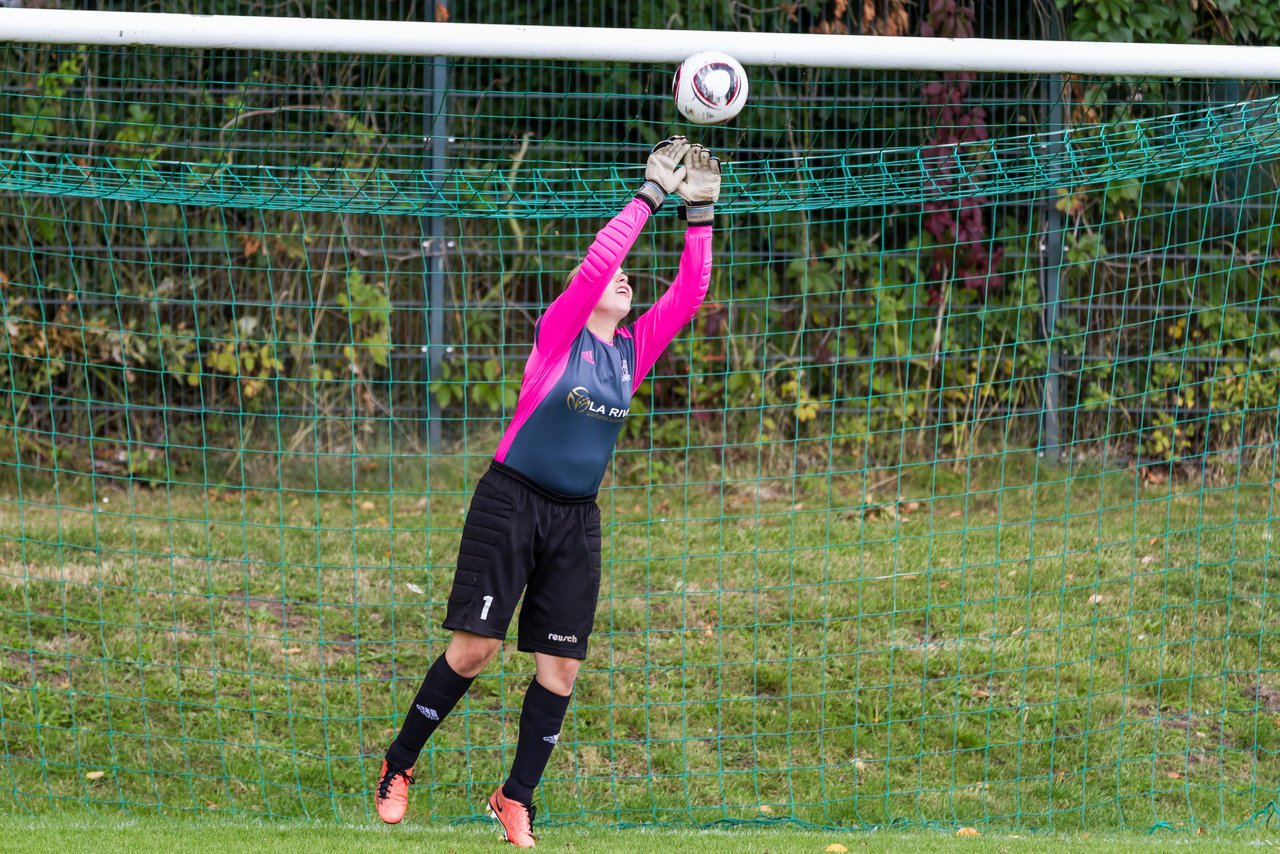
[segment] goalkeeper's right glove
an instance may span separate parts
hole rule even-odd
[[[681,163],[690,147],[686,138],[682,136],[674,136],[658,143],[652,150],[646,165],[646,182],[637,194],[637,198],[643,199],[655,214],[665,201],[667,194],[676,190],[685,177],[685,167]]]

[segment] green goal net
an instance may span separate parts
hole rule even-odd
[[[1272,570],[1280,335],[1276,205],[1280,106],[1273,84],[751,67],[752,101],[735,125],[708,129],[676,122],[666,67],[629,64],[239,54],[233,51],[7,45],[0,120],[0,810],[26,812],[93,808],[371,820],[371,782],[421,676],[448,639],[440,625],[469,494],[511,413],[534,322],[597,231],[638,186],[649,146],[676,131],[714,148],[726,164],[709,300],[641,388],[604,486],[605,574],[592,648],[539,802],[549,820],[600,824],[795,820],[819,825],[968,824],[1054,828],[1240,825],[1274,808],[1280,780],[1280,579]],[[471,818],[509,765],[530,659],[507,650],[432,740],[417,769],[415,818]],[[669,208],[656,217],[626,262],[642,304],[673,277],[683,229]]]

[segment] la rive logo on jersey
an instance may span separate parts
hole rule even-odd
[[[582,386],[577,386],[568,393],[566,404],[571,411],[599,420],[617,423],[622,421],[629,414],[629,408],[607,407],[592,400],[586,388]]]

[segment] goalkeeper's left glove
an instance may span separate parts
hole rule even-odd
[[[718,201],[721,179],[719,160],[703,146],[695,144],[690,147],[685,157],[685,178],[675,190],[686,204],[681,210],[681,218],[687,220],[690,225],[711,225],[714,218],[714,203]]]

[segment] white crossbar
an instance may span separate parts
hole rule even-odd
[[[1070,73],[1113,76],[1280,79],[1280,47],[1267,47],[992,40],[658,30],[222,16],[25,9],[0,9],[0,41],[48,44],[131,45],[292,52],[675,63],[700,50],[723,50],[749,65],[1026,73]]]

